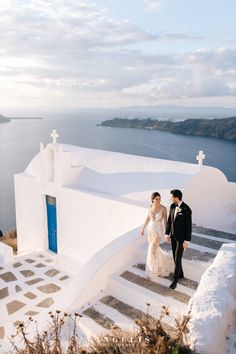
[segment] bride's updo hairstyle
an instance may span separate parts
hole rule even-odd
[[[155,193],[152,193],[151,198],[151,203],[153,203],[154,199],[159,196],[161,199],[161,195],[157,192],[153,192]]]

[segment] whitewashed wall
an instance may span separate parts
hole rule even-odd
[[[101,195],[70,189],[65,187],[61,189],[60,196],[58,196],[58,240],[59,252],[67,254],[78,259],[83,262],[88,261],[90,257],[96,253],[112,241],[143,223],[147,213],[147,209],[137,206],[122,202]]]
[[[45,211],[43,201],[43,197],[41,193],[40,186],[40,182],[36,178],[29,176],[25,174],[18,174],[14,176],[15,190],[15,199],[16,217],[17,233],[18,251],[19,253],[35,251],[45,249],[45,224],[44,226],[45,218]]]
[[[28,176],[24,174],[19,174],[15,176],[15,200],[17,220],[18,246],[19,253],[46,250],[48,247],[48,238],[46,205],[45,194],[55,196],[57,201],[57,232],[58,254],[63,254],[75,258],[84,264],[96,253],[112,241],[143,223],[147,214],[147,209],[139,206],[134,205],[107,197],[103,195],[89,193],[64,187],[60,187],[56,188],[55,184],[50,183],[46,184],[42,190],[40,183],[36,178]]]
[[[191,312],[190,331],[188,335],[188,340],[192,348],[195,348],[199,353],[206,354],[210,354],[214,353],[221,354],[226,354],[225,345],[230,326],[234,324],[235,320],[236,310],[236,244],[232,243],[230,244],[224,244],[219,251],[212,264],[203,275],[197,290],[188,305]]]

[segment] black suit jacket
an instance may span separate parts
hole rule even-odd
[[[177,241],[183,242],[186,240],[187,241],[191,241],[192,225],[192,212],[189,206],[183,202],[180,206],[181,212],[178,212],[174,221],[175,204],[172,204],[170,208],[169,216],[167,222],[166,230],[166,234],[172,236],[170,237],[174,237]],[[173,222],[173,226],[172,228],[172,224]]]

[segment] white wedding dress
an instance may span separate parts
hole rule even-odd
[[[148,252],[146,262],[145,272],[145,276],[149,278],[154,281],[159,277],[168,276],[170,273],[170,264],[169,260],[170,258],[167,252],[163,251],[159,246],[161,238],[164,236],[164,227],[162,217],[162,209],[156,213],[150,208],[149,213],[150,220],[147,228],[148,248]]]

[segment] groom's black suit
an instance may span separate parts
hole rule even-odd
[[[177,283],[179,279],[183,277],[182,260],[183,250],[183,241],[191,241],[192,225],[192,214],[191,210],[188,205],[182,202],[178,209],[181,209],[177,213],[174,219],[176,205],[174,204],[171,205],[169,215],[167,222],[166,231],[166,235],[171,235],[171,242],[174,261],[175,262],[174,281]]]

